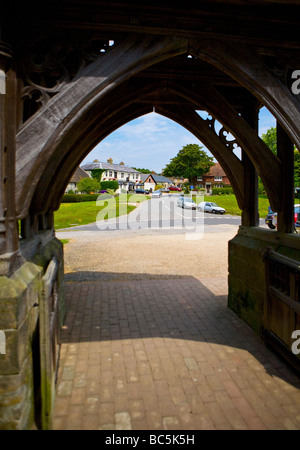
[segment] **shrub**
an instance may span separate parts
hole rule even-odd
[[[77,186],[79,191],[88,194],[99,190],[99,183],[97,180],[87,177],[88,178],[83,178],[79,181]]]
[[[100,188],[101,190],[105,190],[112,189],[114,191],[118,189],[119,187],[119,185],[117,181],[115,180],[109,180],[107,181],[101,181],[100,184]]]
[[[112,196],[114,196],[115,190],[113,189],[108,188],[107,187],[106,192]]]
[[[233,189],[230,187],[226,188],[213,188],[212,191],[212,195],[226,195],[233,194]]]
[[[99,194],[64,194],[62,199],[61,203],[70,203],[83,202],[96,201],[98,197]]]

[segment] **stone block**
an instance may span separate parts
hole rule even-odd
[[[49,263],[53,257],[57,257],[59,264],[57,285],[59,300],[60,321],[62,325],[65,311],[63,260],[63,248],[61,242],[54,238],[39,247],[32,260],[26,262],[13,273],[11,277],[0,277],[0,330],[5,331],[6,343],[6,354],[0,354],[0,429],[26,429],[32,425],[35,407],[34,392],[39,390],[38,386],[34,386],[34,373],[39,375],[39,347],[38,338],[39,300],[41,295],[42,277],[46,270]]]

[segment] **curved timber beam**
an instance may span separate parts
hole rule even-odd
[[[46,212],[50,209],[55,211],[59,206],[60,199],[63,194],[68,181],[84,157],[101,141],[111,133],[121,126],[134,119],[153,110],[153,106],[140,104],[134,106],[135,101],[149,95],[149,92],[158,87],[145,83],[139,83],[135,79],[126,81],[110,92],[97,103],[83,113],[80,122],[80,126],[70,129],[60,141],[48,162],[47,168],[44,172],[42,177],[34,193],[32,201],[32,206],[35,211]]]
[[[266,66],[250,48],[242,44],[235,43],[232,45],[224,45],[223,41],[205,40],[198,41],[190,40],[190,53],[212,64],[225,72],[247,89],[266,106],[281,124],[298,148],[300,148],[300,103],[292,94],[289,88],[273,75]]]
[[[77,131],[76,139],[62,160],[63,148],[58,147],[55,155],[49,163],[49,167],[36,191],[34,202],[37,206],[42,205],[45,211],[58,208],[60,199],[68,180],[80,162],[93,147],[112,132],[132,119],[152,111],[151,100],[155,106],[156,97],[169,94],[164,83],[153,83],[140,86],[133,80],[117,88],[112,99],[109,95],[105,102],[108,108],[101,102],[101,108],[97,107],[98,114],[94,114],[93,110],[89,111],[88,116],[83,118],[82,126]],[[235,191],[240,208],[243,209],[243,166],[241,162],[236,156],[225,144],[210,126],[190,107],[181,108],[176,106],[169,108],[155,107],[157,111],[188,129],[210,149],[227,174]],[[142,100],[146,97],[148,103],[144,105]],[[180,95],[175,96],[180,103]],[[113,111],[109,109],[113,103]],[[86,123],[90,126],[85,128]],[[52,189],[55,184],[55,190]]]
[[[99,58],[80,72],[75,79],[63,88],[61,92],[57,94],[22,127],[17,136],[16,183],[16,204],[17,214],[19,218],[25,217],[29,209],[32,197],[53,153],[58,145],[64,138],[64,134],[79,126],[82,114],[94,104],[99,103],[100,99],[124,81],[144,69],[163,60],[186,52],[188,45],[187,39],[149,36],[129,36],[103,57]]]
[[[41,182],[32,203],[34,204],[44,205],[45,211],[50,210],[56,211],[60,205],[61,198],[64,193],[69,180],[81,162],[95,146],[111,133],[128,122],[152,111],[148,105],[138,104],[135,110],[130,106],[121,111],[118,111],[110,122],[109,126],[102,123],[91,127],[90,131],[81,139],[74,143],[68,154],[49,178],[47,177],[46,183]],[[51,186],[55,186],[55,189],[51,188]]]
[[[219,162],[229,179],[234,190],[240,209],[244,209],[244,170],[242,162],[239,159],[225,144],[215,132],[208,124],[206,120],[202,119],[193,108],[183,105],[172,107],[166,105],[164,106],[161,105],[155,108],[157,112],[175,121],[191,132],[193,134],[206,146]]]
[[[170,90],[178,93],[189,101],[193,101],[198,108],[206,110],[222,124],[237,140],[252,162],[263,182],[267,192],[272,208],[277,211],[281,210],[282,206],[282,190],[281,186],[282,180],[281,163],[278,157],[274,155],[265,143],[260,138],[255,131],[219,93],[211,86],[206,84],[203,91],[199,90],[190,89],[183,85],[174,83],[169,86]]]

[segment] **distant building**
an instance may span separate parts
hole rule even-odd
[[[77,186],[80,180],[84,178],[89,178],[89,174],[79,167],[76,170],[72,176],[69,182],[65,191],[67,194],[70,190],[73,191],[74,193],[78,192],[78,190]]]
[[[92,169],[99,169],[103,170],[101,181],[114,180],[118,181],[119,186],[119,190],[134,191],[137,187],[141,187],[141,173],[131,167],[125,165],[123,161],[118,164],[114,164],[112,158],[108,158],[107,162],[101,162],[95,159],[92,163],[88,163],[81,166],[82,169],[91,175]]]
[[[226,174],[219,163],[215,163],[210,169],[207,173],[202,176],[197,177],[197,183],[198,187],[203,188],[205,188],[207,193],[211,195],[213,187],[214,188],[221,188],[230,186],[230,182]]]
[[[147,173],[149,174],[141,174],[141,180],[144,186],[144,189],[154,191],[156,186],[161,184],[164,188],[168,188],[173,182],[172,180],[166,177],[159,175],[151,173]]]

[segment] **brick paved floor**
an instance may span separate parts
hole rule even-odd
[[[66,284],[68,313],[63,332],[53,429],[154,430],[249,429],[300,429],[300,379],[266,347],[245,323],[241,321],[226,307],[227,279],[198,279],[191,277],[170,277],[139,280],[101,280],[96,273],[84,282],[70,281]]]

